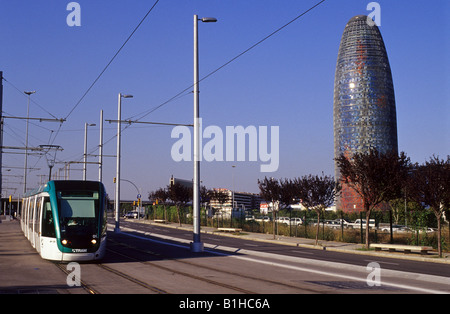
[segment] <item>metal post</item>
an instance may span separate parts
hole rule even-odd
[[[200,162],[199,131],[199,71],[198,40],[198,16],[194,14],[194,89],[193,94],[194,92],[194,165],[193,188],[193,228],[194,226],[193,241],[191,244],[191,250],[194,252],[203,252],[203,244],[200,238],[200,226],[199,222],[200,212],[200,201],[199,197],[200,185]]]
[[[115,203],[114,201],[115,209],[115,227],[114,232],[118,233],[119,231],[120,233],[119,217],[120,205],[120,147],[121,125],[121,100],[122,96],[119,92],[118,99],[118,111],[117,134],[117,141],[116,164],[116,175],[115,198]]]
[[[86,181],[87,163],[87,133],[88,123],[85,123],[84,136],[84,146],[83,163],[83,181]]]
[[[114,232],[120,232],[119,217],[120,213],[120,162],[121,154],[120,156],[121,146],[121,98],[133,98],[133,95],[127,95],[119,93],[118,96],[118,108],[117,131],[117,143],[116,166],[116,178],[115,201],[115,227]]]
[[[24,188],[23,193],[26,194],[27,178],[27,167],[28,147],[28,138],[29,118],[29,112],[30,98],[31,94],[33,94],[36,92],[34,91],[25,91],[24,93],[28,95],[27,110],[26,132],[25,154],[24,171]]]
[[[3,107],[2,109],[3,101],[3,73],[4,72],[0,71],[0,199],[1,201],[2,185],[2,169],[1,165],[3,165],[2,160],[2,156],[3,152],[1,147],[3,147]]]
[[[102,172],[103,154],[103,110],[100,110],[100,130],[99,149],[99,182],[102,182]]]
[[[193,62],[194,66],[194,88],[193,92],[194,96],[194,165],[193,188],[193,228],[194,226],[193,242],[191,242],[191,252],[203,252],[203,244],[200,239],[200,158],[200,128],[199,105],[199,65],[198,42],[198,15],[194,15],[194,58]],[[216,22],[216,18],[202,18],[201,22]]]

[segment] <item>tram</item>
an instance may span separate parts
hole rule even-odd
[[[70,261],[86,261],[102,259],[105,253],[107,232],[107,209],[105,188],[101,182],[95,181],[56,180],[49,182],[35,190],[26,194],[23,198],[20,219],[22,231],[43,259],[65,262]]]

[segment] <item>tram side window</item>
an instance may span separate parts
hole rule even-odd
[[[38,198],[37,197],[36,204],[36,209],[34,223],[35,224],[34,227],[35,232],[39,232],[39,228],[41,213],[42,209],[41,205],[42,201],[42,197]]]
[[[32,197],[29,199],[28,206],[28,223],[27,225],[30,230],[32,230],[33,216],[33,205],[35,201],[34,202],[34,197]]]
[[[55,230],[54,221],[52,212],[51,208],[50,199],[46,197],[47,198],[44,198],[43,208],[42,229],[42,236],[49,237],[56,237]]]

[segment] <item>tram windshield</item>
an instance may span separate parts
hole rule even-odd
[[[99,202],[99,191],[85,190],[80,191],[57,191],[58,206],[58,210],[60,221],[61,232],[67,236],[76,235],[90,235],[97,234],[98,228]]]

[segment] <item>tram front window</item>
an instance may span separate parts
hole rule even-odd
[[[58,193],[58,205],[61,233],[67,237],[74,236],[91,236],[97,234],[98,228],[99,198],[98,192],[94,191],[62,191]]]

